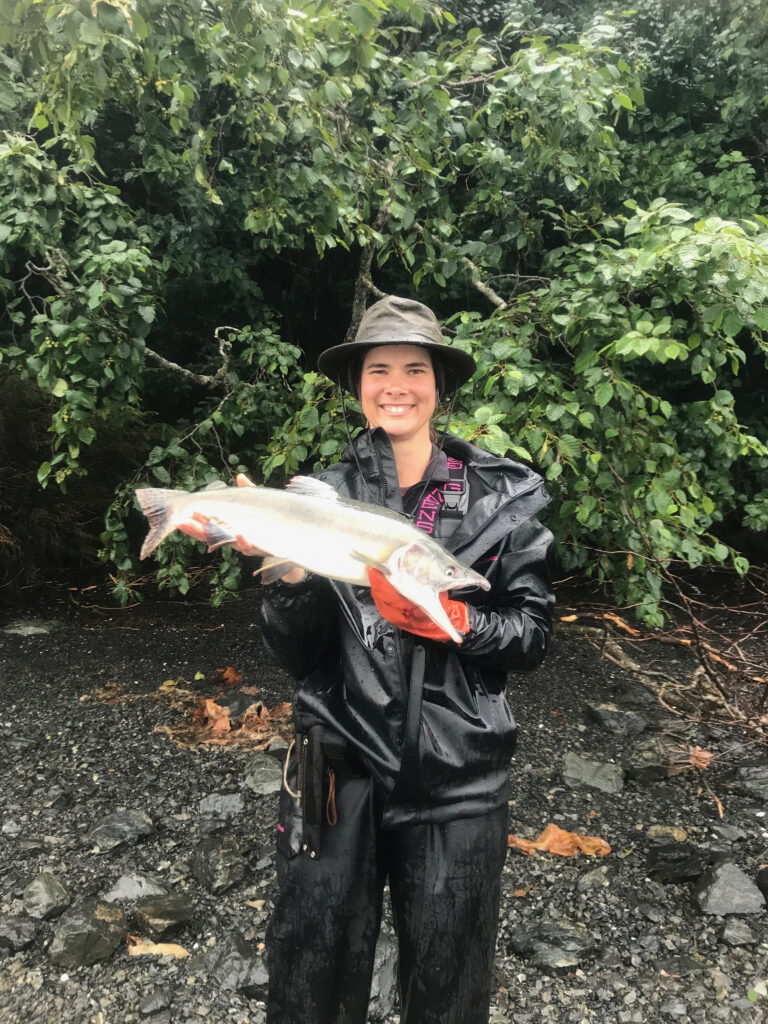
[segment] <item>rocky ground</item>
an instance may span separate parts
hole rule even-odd
[[[271,666],[259,639],[255,593],[235,607],[217,611],[202,605],[148,605],[129,612],[74,610],[70,603],[45,610],[43,627],[18,610],[0,620],[0,1022],[102,1024],[264,1021],[263,939],[274,890],[273,842],[280,771],[278,758],[227,745],[194,750],[178,746],[156,726],[180,724],[191,710],[178,693],[216,696],[215,670],[234,665],[244,679],[226,691],[233,717],[254,698],[270,706],[290,698],[290,681]],[[686,726],[662,710],[633,678],[599,657],[586,638],[561,634],[540,671],[511,680],[509,698],[521,724],[521,742],[511,773],[510,832],[519,838],[535,839],[547,824],[607,841],[612,851],[604,856],[509,853],[505,872],[492,1021],[628,1024],[636,1022],[743,1022],[768,1018],[768,757],[737,732]],[[381,945],[370,1021],[396,1024],[394,948],[387,936]],[[171,942],[190,955],[131,954],[127,934],[145,942]],[[684,674],[691,667],[660,650],[670,672]],[[258,686],[259,698],[241,692]]]

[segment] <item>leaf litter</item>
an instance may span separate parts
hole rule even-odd
[[[259,687],[247,685],[238,686],[243,677],[233,665],[215,670],[212,682],[219,692],[212,696],[201,695],[188,688],[190,683],[182,677],[164,680],[154,691],[139,693],[127,693],[127,685],[110,682],[91,693],[80,696],[80,702],[107,705],[121,704],[144,699],[169,701],[172,708],[187,713],[186,719],[176,724],[160,724],[153,731],[166,735],[177,745],[188,748],[214,745],[235,744],[247,750],[266,750],[279,738],[289,743],[293,739],[292,704],[288,702],[278,703],[270,709],[264,702],[258,699]],[[239,693],[253,699],[240,714],[233,718],[229,706],[217,702],[224,692],[231,693],[236,686]],[[197,672],[195,679],[201,678],[203,674]]]

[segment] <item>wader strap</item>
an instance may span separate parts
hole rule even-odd
[[[467,511],[469,497],[467,483],[466,467],[462,460],[447,456],[449,480],[434,487],[422,497],[414,521],[417,527],[430,535],[434,533],[438,516],[447,519],[461,520]]]

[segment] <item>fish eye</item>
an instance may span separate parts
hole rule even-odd
[[[454,567],[448,566],[445,571],[445,575],[451,578],[455,577],[456,571]]]

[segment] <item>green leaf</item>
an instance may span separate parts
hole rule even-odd
[[[604,381],[598,385],[594,393],[594,399],[597,405],[602,408],[606,406],[611,400],[614,394],[614,389],[613,384],[609,381]]]
[[[59,377],[50,392],[57,398],[62,398],[67,392],[69,390],[67,381],[63,378]]]
[[[620,106],[632,111],[634,109],[634,105],[630,97],[623,93],[618,93],[613,96],[615,100]]]

